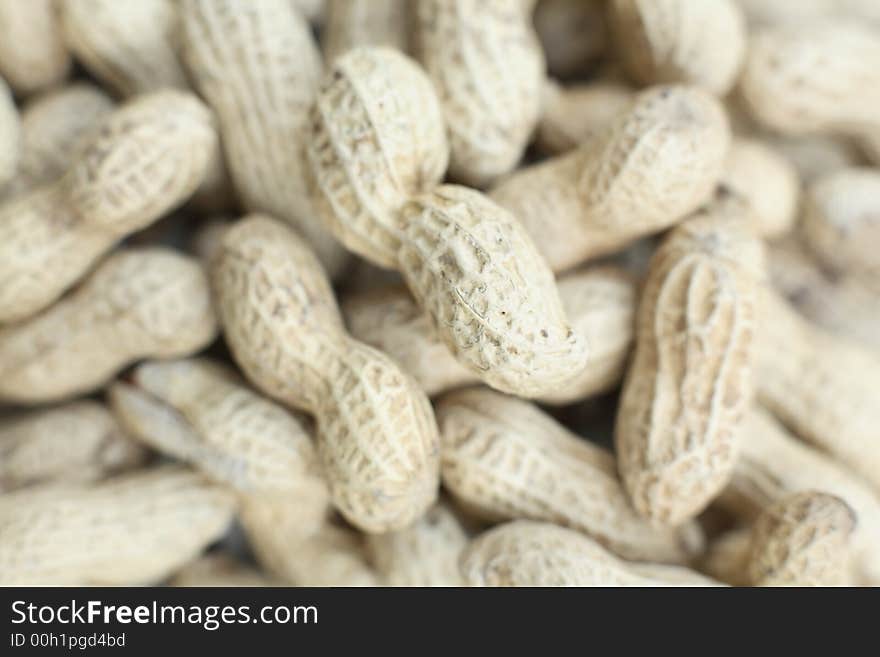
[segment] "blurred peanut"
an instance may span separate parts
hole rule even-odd
[[[605,53],[608,39],[606,19],[603,0],[538,0],[533,17],[534,26],[545,56],[549,74],[557,78],[566,79],[579,76],[589,71]]]
[[[308,25],[289,0],[261,0],[257,3],[237,0],[186,0],[179,7],[182,39],[182,56],[195,84],[217,115],[229,172],[242,203],[249,210],[263,212],[285,220],[308,241],[332,277],[339,274],[344,266],[347,255],[314,214],[306,194],[300,150],[308,117],[308,110],[315,98],[321,74],[321,58]]]
[[[55,0],[0,0],[0,33],[3,37],[0,41],[0,75],[4,76],[17,95],[27,95],[57,84],[67,77],[71,66],[70,56],[56,12]]]
[[[208,281],[198,262],[169,250],[157,247],[121,251],[109,257],[72,293],[42,313],[25,321],[0,329],[0,400],[26,404],[46,403],[93,391],[101,387],[121,369],[132,362],[146,357],[167,358],[184,356],[200,350],[215,338],[217,327],[211,305]]]
[[[199,557],[178,570],[168,582],[168,586],[177,587],[269,587],[277,585],[276,582],[252,567],[225,553],[210,553]]]
[[[652,259],[639,306],[636,333],[636,351],[625,381],[619,407],[615,436],[620,473],[636,511],[656,524],[675,526],[701,512],[726,484],[736,461],[736,429],[752,396],[751,382],[758,281],[763,274],[762,245],[744,227],[741,214],[728,215],[724,206],[717,204],[693,216],[669,234]]]
[[[226,232],[221,251],[211,268],[217,304],[226,339],[239,366],[259,390],[287,405],[307,411],[316,418],[318,449],[334,502],[347,518],[366,532],[381,532],[404,528],[421,515],[433,502],[437,494],[439,438],[430,404],[415,382],[382,353],[354,340],[345,331],[329,282],[314,255],[294,233],[266,216],[250,215]]]
[[[711,96],[697,88],[664,86],[650,89],[639,94],[628,111],[617,118],[601,135],[569,153],[523,169],[507,178],[491,192],[491,197],[520,220],[553,270],[561,271],[588,259],[620,250],[638,238],[670,227],[709,199],[721,177],[730,141],[730,132],[722,106]]]
[[[709,543],[707,550],[700,560],[699,565],[699,570],[708,576],[733,586],[745,587],[751,585],[748,573],[748,567],[752,534],[750,526],[731,529],[717,537]]]
[[[678,531],[664,528],[656,529],[640,517],[630,505],[617,473],[615,460],[611,453],[576,436],[529,403],[485,389],[471,389],[446,395],[438,403],[436,410],[442,438],[441,465],[444,486],[470,509],[490,519],[525,519],[549,521],[581,531],[625,559],[683,563],[698,546],[699,538],[693,525]]]
[[[0,491],[7,491],[35,484],[66,481],[75,482],[97,480],[141,464],[146,460],[148,452],[125,434],[105,407],[97,402],[82,400],[55,407],[20,413],[0,420]]]
[[[693,84],[722,96],[735,84],[746,50],[745,18],[735,0],[613,0],[609,3],[610,23],[619,55],[628,73],[640,84],[675,83]]]
[[[840,168],[856,166],[862,163],[863,159],[856,145],[850,140],[830,135],[806,135],[792,136],[768,134],[762,136],[762,141],[782,155],[795,167],[802,182],[807,184]]]
[[[18,171],[23,152],[23,137],[20,117],[9,88],[4,80],[0,77],[0,192],[4,191],[4,187],[13,181]]]
[[[166,577],[198,554],[225,531],[231,519],[234,506],[233,496],[219,487],[208,483],[199,475],[178,466],[163,466],[89,485],[55,484],[21,490],[0,497],[0,584],[5,585],[129,585],[153,583]]]
[[[325,61],[329,63],[352,48],[362,46],[387,46],[407,53],[409,36],[409,15],[415,4],[412,0],[327,0],[326,19],[322,34],[322,48]]]
[[[65,176],[0,206],[0,323],[22,320],[49,306],[123,237],[148,225],[184,201],[202,180],[216,139],[209,112],[193,95],[168,90],[140,97],[111,114],[88,146],[78,154]]]

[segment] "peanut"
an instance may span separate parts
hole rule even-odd
[[[856,523],[855,515],[845,502],[834,496],[813,491],[804,491],[785,498],[771,506],[758,518],[752,530],[748,568],[749,579],[757,586],[838,586],[847,584],[848,542]]]
[[[683,578],[679,571],[667,579],[657,578],[658,571],[652,571],[652,576],[642,575],[630,564],[615,557],[589,538],[577,532],[551,524],[521,520],[502,525],[477,537],[464,552],[461,559],[461,569],[466,582],[472,586],[660,586],[693,585],[696,574]]]
[[[548,71],[552,76],[563,79],[577,77],[589,70],[605,53],[608,40],[606,18],[602,0],[539,0],[535,8],[533,20],[534,26],[546,58]]]
[[[421,308],[430,316],[435,329],[459,360],[496,389],[526,395],[537,395],[557,391],[585,368],[586,346],[567,324],[552,274],[515,218],[478,192],[449,184],[433,188],[445,171],[447,151],[440,110],[429,81],[413,62],[395,51],[379,48],[358,48],[337,59],[319,94],[307,143],[310,188],[316,208],[346,246],[377,264],[398,267]]]
[[[146,357],[166,358],[183,356],[199,350],[214,339],[217,329],[210,302],[210,291],[206,277],[196,261],[162,248],[123,251],[112,255],[95,270],[76,291],[41,314],[23,322],[0,329],[0,399],[25,404],[44,403],[67,398],[100,388],[121,369],[133,361]]]
[[[610,4],[610,23],[620,57],[629,74],[641,84],[671,83],[693,84],[719,95],[724,95],[736,81],[746,50],[745,18],[735,0],[613,0]]]
[[[327,13],[322,42],[325,61],[331,62],[352,48],[363,46],[386,46],[396,48],[404,52],[408,51],[408,23],[411,4],[410,0],[329,0],[327,4]]]
[[[27,95],[61,82],[69,73],[71,61],[56,13],[54,0],[0,0],[0,34],[4,35],[0,43],[0,71],[18,95]]]
[[[117,382],[110,388],[110,400],[115,413],[124,427],[134,436],[160,451],[190,463],[213,479],[226,484],[243,493],[276,494],[291,493],[304,486],[327,495],[310,436],[297,418],[282,407],[250,391],[232,370],[205,358],[163,362],[149,362],[138,365],[133,374],[134,385]]]
[[[184,89],[188,87],[185,74],[175,54],[176,0],[65,0],[60,3],[62,25],[66,41],[76,58],[96,77],[104,82],[116,93],[124,97],[170,88]]]
[[[574,330],[591,346],[591,357],[587,366],[577,378],[558,392],[540,397],[543,403],[562,405],[602,393],[614,388],[621,380],[626,359],[632,343],[636,293],[634,280],[617,268],[603,267],[565,275],[558,283],[561,300]],[[457,361],[448,348],[436,335],[430,320],[403,290],[393,289],[351,298],[343,304],[343,312],[350,330],[355,337],[387,353],[415,378],[429,397],[465,385],[479,382],[479,378]]]
[[[10,493],[0,498],[0,582],[4,585],[130,585],[161,580],[189,561],[223,533],[231,520],[234,503],[232,495],[218,487],[207,483],[198,475],[180,467],[164,466],[90,485],[54,484]]]
[[[745,587],[751,585],[748,573],[748,567],[752,534],[750,527],[740,527],[727,531],[716,538],[710,543],[706,552],[701,558],[699,566],[700,570],[708,576],[733,586]]]
[[[466,184],[483,187],[499,176],[512,170],[521,158],[540,114],[540,95],[544,77],[544,58],[528,14],[521,3],[508,0],[417,0],[415,36],[419,58],[436,88],[448,128],[451,151],[450,176]]]
[[[610,550],[627,559],[682,563],[694,547],[694,526],[679,531],[653,528],[632,509],[617,474],[614,457],[607,451],[580,439],[536,408],[526,402],[484,389],[472,389],[446,395],[437,404],[437,415],[442,437],[441,470],[445,487],[468,507],[491,519],[523,519],[551,521],[583,532]]]
[[[87,481],[96,480],[143,463],[147,457],[147,451],[126,435],[103,405],[96,402],[83,400],[56,407],[25,412],[0,420],[0,491],[7,491],[35,484],[65,481]]]
[[[267,213],[285,220],[309,241],[332,276],[339,274],[345,264],[345,253],[315,217],[305,192],[300,150],[309,109],[317,91],[321,70],[320,54],[305,21],[287,0],[261,0],[257,2],[242,2],[238,0],[188,0],[180,5],[183,58],[196,86],[216,113],[220,124],[222,143],[232,180],[244,206],[250,210]]]
[[[755,307],[763,254],[760,243],[719,203],[692,217],[669,234],[652,259],[638,310],[635,355],[625,381],[619,407],[615,438],[621,475],[636,511],[657,524],[677,525],[699,513],[728,482],[736,460],[736,429],[751,398],[752,347],[755,331]]]
[[[411,527],[389,534],[367,537],[367,550],[384,585],[396,587],[441,587],[462,586],[463,582],[458,564],[459,556],[468,543],[468,536],[450,509],[442,504],[436,504]]]
[[[202,556],[187,564],[173,575],[167,585],[175,587],[266,587],[277,586],[276,582],[263,574],[226,553],[213,553]]]
[[[148,225],[185,200],[192,193],[204,175],[216,138],[207,109],[192,95],[169,91],[143,96],[112,113],[91,143],[81,152],[64,177],[0,206],[0,323],[24,319],[47,307],[92,267],[96,260],[124,236]]]
[[[873,581],[880,581],[880,499],[869,486],[841,465],[790,435],[765,411],[757,406],[748,413],[740,430],[740,456],[730,482],[719,501],[724,507],[729,508],[748,518],[753,518],[763,510],[789,495],[811,489],[827,492],[844,500],[856,513],[858,522],[852,537],[852,547],[861,575]]]
[[[0,191],[12,181],[18,170],[23,148],[23,139],[21,121],[10,91],[5,81],[0,77]]]
[[[564,270],[588,259],[618,251],[640,237],[664,230],[695,210],[710,197],[721,176],[730,141],[729,127],[722,107],[712,96],[695,88],[663,86],[639,93],[628,112],[622,115],[597,138],[569,153],[523,169],[507,178],[491,192],[492,198],[518,218],[554,271]]]
[[[880,490],[880,453],[876,437],[880,419],[880,358],[874,352],[848,340],[830,334],[810,324],[773,291],[764,289],[761,301],[761,329],[756,335],[755,385],[759,400],[800,437],[812,443],[846,465]]]
[[[316,258],[296,235],[268,217],[253,215],[240,221],[225,234],[222,249],[211,270],[223,332],[238,364],[258,390],[290,406],[307,411],[316,418],[318,447],[334,502],[347,519],[366,531],[383,532],[408,526],[432,504],[437,494],[439,440],[430,404],[415,382],[385,355],[350,338],[345,331],[328,280]]]
[[[856,166],[862,163],[863,159],[854,143],[850,140],[829,135],[803,135],[799,136],[765,135],[763,141],[785,157],[796,169],[803,183],[808,184],[819,178],[831,173],[840,168]]]

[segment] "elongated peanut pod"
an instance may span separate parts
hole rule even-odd
[[[118,95],[127,96],[155,91],[165,88],[188,88],[186,77],[175,51],[177,9],[175,0],[65,0],[60,4],[62,23],[66,41],[75,56],[91,73],[111,87]]]
[[[739,84],[740,92],[753,116],[766,126],[785,134],[834,133],[857,136],[864,132],[880,130],[880,119],[874,109],[880,101],[880,36],[870,26],[851,20],[830,18],[825,20],[770,27],[755,33],[751,39],[746,62]]]
[[[346,262],[346,253],[315,216],[306,194],[300,150],[310,107],[314,100],[321,74],[320,55],[307,24],[288,0],[261,0],[257,2],[241,2],[237,0],[190,0],[180,5],[183,57],[196,86],[217,114],[229,172],[242,202],[249,210],[267,213],[289,222],[313,247],[331,276],[339,274]]]
[[[727,216],[721,206],[713,206],[685,221],[670,234],[653,257],[638,310],[635,355],[625,381],[618,413],[615,437],[621,475],[636,511],[656,523],[674,526],[699,513],[726,485],[735,464],[737,427],[750,401],[758,281],[763,265],[761,243],[742,225],[741,216]]]
[[[461,569],[466,582],[472,586],[581,586],[693,586],[696,574],[685,578],[679,574],[658,579],[657,570],[646,576],[637,571],[637,567],[612,555],[591,539],[577,532],[553,524],[521,520],[505,524],[486,532],[475,539],[461,556]]]
[[[23,322],[0,329],[0,399],[23,404],[46,403],[97,390],[129,363],[145,357],[168,358],[189,355],[210,343],[216,335],[217,326],[212,309],[208,281],[197,261],[162,248],[145,248],[117,252],[101,264],[76,291],[41,314]]]
[[[409,0],[328,0],[326,21],[322,33],[322,46],[325,61],[332,62],[339,56],[353,48],[361,46],[386,46],[395,48],[403,52],[407,52],[409,39],[408,32],[409,13],[414,3]]]
[[[127,436],[104,406],[96,402],[83,400],[56,407],[21,413],[0,421],[0,490],[6,491],[34,484],[64,481],[87,481],[101,479],[108,475],[140,465],[147,459],[147,450]]]
[[[880,490],[880,453],[877,429],[880,424],[880,358],[871,350],[849,340],[829,334],[804,319],[783,299],[769,289],[764,289],[761,299],[761,330],[756,333],[755,386],[759,400],[801,438],[810,442],[864,477],[876,490]]]
[[[438,503],[411,527],[390,534],[368,536],[367,541],[368,552],[384,585],[398,587],[443,587],[462,586],[463,582],[458,563],[461,552],[468,544],[468,535],[453,513],[446,505]]]
[[[756,521],[752,531],[748,568],[749,577],[753,584],[761,586],[838,586],[848,584],[849,539],[856,525],[856,517],[852,509],[841,499],[831,495],[814,491],[804,491],[785,498],[766,509]]]
[[[9,88],[4,80],[0,77],[0,192],[11,182],[18,172],[20,161],[23,155],[23,137],[20,117]]]
[[[622,61],[630,75],[642,84],[669,83],[684,83],[697,85],[719,95],[725,95],[735,82],[746,52],[746,32],[744,15],[735,0],[614,0],[610,4],[610,22]]]
[[[543,108],[536,135],[536,145],[541,152],[550,155],[558,155],[572,150],[598,136],[622,113],[628,109],[636,94],[634,90],[622,84],[611,82],[598,82],[564,87],[549,80],[543,87]]]
[[[4,36],[0,42],[0,75],[4,76],[17,94],[26,95],[59,83],[68,75],[71,63],[70,57],[58,19],[54,0],[0,0],[0,33]]]
[[[664,230],[695,210],[710,197],[721,177],[730,142],[730,130],[722,107],[712,96],[695,88],[679,86],[663,86],[646,90],[637,96],[628,112],[621,115],[601,135],[572,152],[523,169],[511,175],[493,189],[490,196],[519,219],[553,270],[560,271],[592,258],[619,250],[642,236]]]
[[[201,476],[178,466],[165,466],[115,478],[103,483],[88,485],[48,485],[11,493],[0,498],[0,581],[4,585],[128,585],[153,583],[167,576],[191,559],[222,534],[229,524],[234,508],[234,496],[218,486],[207,483]]]
[[[119,381],[110,388],[111,404],[121,423],[136,437],[159,450],[190,463],[213,479],[230,485],[239,492],[269,494],[294,493],[303,486],[326,490],[310,435],[299,419],[289,411],[251,391],[229,368],[205,359],[186,359],[174,361],[143,363],[132,374],[133,386]]]
[[[482,187],[513,169],[521,158],[539,117],[545,61],[528,13],[519,3],[506,0],[419,0],[415,4],[415,37],[419,59],[436,87],[448,128],[451,148],[450,176],[466,184]]]
[[[312,414],[317,422],[318,449],[334,502],[347,518],[365,531],[380,532],[406,527],[432,504],[437,494],[439,462],[439,439],[430,404],[415,382],[385,355],[353,339],[345,332],[330,284],[314,255],[292,231],[265,216],[251,215],[227,231],[212,273],[218,308],[227,341],[238,364],[253,383],[267,395]]]
[[[23,149],[19,174],[13,185],[14,193],[20,195],[38,186],[52,182],[61,177],[73,164],[78,153],[94,139],[101,124],[114,108],[113,100],[98,88],[83,81],[37,95],[27,103],[22,112],[22,127]]]
[[[856,513],[858,521],[852,536],[852,548],[860,574],[872,582],[880,582],[880,497],[861,479],[841,465],[787,433],[782,426],[757,405],[747,414],[739,431],[740,455],[730,482],[718,501],[721,505],[747,518],[754,518],[763,510],[791,494],[811,489],[827,492],[844,500]]]
[[[616,267],[602,267],[565,275],[557,283],[563,306],[574,330],[590,345],[590,358],[587,366],[576,379],[557,392],[539,397],[542,403],[563,405],[608,391],[620,382],[627,357],[633,342],[636,293],[634,280]],[[352,297],[343,304],[343,311],[353,336],[387,353],[416,378],[422,388],[431,396],[459,387],[479,382],[480,378],[460,363],[436,334],[430,320],[404,290],[395,288]]]
[[[112,114],[62,178],[0,206],[0,323],[22,320],[49,306],[123,237],[150,224],[187,199],[202,180],[217,139],[209,112],[192,94],[167,91],[139,97]]]
[[[441,470],[445,487],[458,499],[490,519],[527,519],[553,522],[584,532],[610,550],[627,559],[677,563],[684,562],[695,545],[694,526],[679,531],[665,528],[656,529],[640,517],[631,506],[617,474],[615,461],[612,454],[577,437],[531,404],[484,389],[472,389],[448,394],[437,404],[437,415],[442,437]]]
[[[558,391],[586,366],[586,347],[566,321],[552,274],[515,218],[478,192],[454,185],[436,186],[445,171],[448,151],[439,106],[429,81],[416,64],[398,52],[381,48],[358,48],[337,59],[318,96],[307,141],[310,191],[325,221],[348,247],[377,264],[399,268],[420,306],[428,313],[439,335],[460,361],[494,388],[531,396]]]
[[[217,552],[204,555],[185,565],[173,575],[166,585],[174,587],[266,587],[279,586],[278,582],[258,570],[227,553]]]
[[[837,272],[865,277],[880,281],[880,175],[876,169],[862,168],[850,168],[840,170],[813,183],[807,191],[805,206],[801,229],[805,242],[825,266]]]

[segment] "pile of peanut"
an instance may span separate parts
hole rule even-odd
[[[880,585],[880,1],[842,0],[0,0],[0,585],[347,586],[797,586]]]

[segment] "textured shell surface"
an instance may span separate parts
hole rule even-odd
[[[472,389],[445,395],[436,406],[443,444],[441,469],[445,487],[456,497],[491,519],[528,519],[552,522],[581,531],[612,551],[627,559],[679,563],[687,559],[692,526],[681,532],[663,528],[655,529],[632,509],[617,474],[615,460],[610,452],[580,439],[532,404],[485,389]]]
[[[146,357],[168,358],[188,355],[201,349],[213,340],[217,331],[207,278],[197,261],[163,248],[154,247],[116,252],[100,265],[75,292],[35,317],[0,330],[0,398],[21,403],[44,403],[95,390],[131,361]]]
[[[494,178],[511,170],[521,158],[539,116],[545,64],[542,52],[528,14],[519,3],[506,0],[421,0],[416,3],[416,36],[419,58],[434,83],[448,126],[451,149],[450,176],[467,184],[483,187]]]
[[[89,485],[57,484],[37,487],[7,494],[0,503],[0,581],[5,585],[127,585],[153,583],[169,575],[221,536],[231,521],[235,505],[234,496],[228,491],[207,482],[199,475],[178,466],[164,466]]]
[[[420,306],[428,313],[437,332],[454,354],[483,380],[500,390],[531,396],[555,392],[573,380],[587,365],[587,342],[573,331],[565,315],[552,273],[515,217],[478,192],[454,185],[444,185],[411,201],[404,208],[405,236],[400,255],[400,269]]]
[[[621,475],[637,511],[657,523],[676,525],[700,512],[728,481],[736,460],[736,428],[751,398],[752,359],[757,299],[757,276],[762,258],[761,244],[740,224],[708,212],[689,219],[668,236],[652,260],[638,312],[636,352],[624,385],[615,434]]]
[[[392,268],[396,265],[403,227],[398,213],[409,197],[432,188],[440,182],[447,168],[449,149],[441,109],[431,82],[415,62],[397,51],[380,47],[359,47],[336,59],[325,78],[310,116],[306,137],[306,161],[308,189],[316,212],[347,248],[381,266]]]

